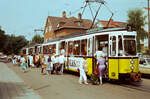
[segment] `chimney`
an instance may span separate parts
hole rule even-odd
[[[80,13],[78,13],[78,20],[82,20],[82,14]]]
[[[62,16],[64,18],[66,18],[66,13],[67,12],[63,11]]]

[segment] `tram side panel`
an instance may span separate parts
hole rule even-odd
[[[118,59],[114,58],[109,58],[108,61],[109,67],[108,65],[109,70],[108,68],[109,72],[109,75],[108,73],[109,79],[114,79],[118,80],[119,79],[119,75],[118,71],[119,71]]]

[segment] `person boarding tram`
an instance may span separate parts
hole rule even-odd
[[[99,57],[100,56],[97,60],[97,65],[96,65],[99,71],[100,86],[101,84],[102,86],[102,77],[104,74],[106,66],[105,65],[106,62],[105,55],[102,51],[99,53]]]

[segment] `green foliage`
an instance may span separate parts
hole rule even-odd
[[[3,48],[5,44],[6,36],[4,31],[0,29],[0,44],[1,48],[0,46],[0,52],[3,51]]]
[[[135,29],[137,33],[137,44],[138,52],[142,51],[141,50],[140,44],[140,40],[143,40],[148,37],[148,33],[144,30],[144,26],[147,24],[145,20],[147,16],[145,16],[143,11],[140,9],[133,9],[135,10],[130,10],[128,13],[128,18],[127,23],[132,25]]]
[[[5,44],[3,52],[8,55],[11,54],[18,54],[23,47],[27,45],[28,42],[27,41],[24,36],[17,36],[17,37],[13,35],[7,35],[6,38]]]
[[[35,35],[32,39],[31,43],[43,43],[44,42],[44,38],[37,34],[38,35]]]
[[[0,46],[0,52],[4,52],[3,53],[8,55],[13,54],[18,54],[22,48],[28,44],[28,42],[25,38],[24,36],[21,36],[7,35],[4,33],[6,32],[0,29],[0,44],[1,48]]]

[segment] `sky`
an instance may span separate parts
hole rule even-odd
[[[25,36],[27,40],[31,40],[32,38],[35,34],[39,34],[42,36],[43,36],[43,32],[38,31],[36,32],[33,30],[38,29],[44,29],[47,17],[50,16],[56,16],[61,17],[63,11],[66,11],[67,17],[73,16],[77,17],[78,13],[80,13],[84,10],[80,8],[85,5],[85,0],[0,0],[0,27],[4,30],[6,34],[12,34],[17,36],[22,35],[24,35]],[[102,5],[98,14],[97,19],[104,20],[109,20],[109,19],[111,15],[110,11],[114,13],[113,19],[116,21],[119,21],[126,22],[127,18],[127,13],[129,10],[139,8],[146,12],[147,11],[143,8],[146,7],[147,7],[147,0],[105,0],[106,3],[104,4],[107,6]],[[89,7],[87,7],[84,12],[82,18],[87,19],[92,19],[91,13]],[[99,4],[93,3],[91,5],[92,10],[93,8],[93,13],[97,11],[96,10],[99,6]],[[71,11],[71,15],[69,14]]]

